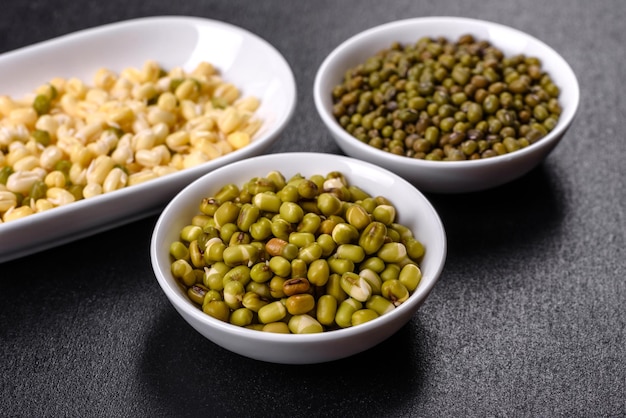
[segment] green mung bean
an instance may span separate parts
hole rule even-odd
[[[198,214],[192,218],[169,248],[172,275],[185,290],[189,298],[208,315],[237,326],[269,332],[294,333],[320,332],[360,325],[387,313],[409,298],[421,281],[420,263],[425,251],[424,246],[407,226],[400,223],[394,205],[383,196],[370,195],[365,189],[350,184],[340,172],[304,177],[298,173],[287,180],[279,171],[272,171],[265,177],[255,177],[241,187],[234,184],[224,185],[215,195],[199,199]],[[464,97],[460,94],[448,95],[439,93],[437,99],[443,107]],[[394,88],[418,89],[418,83],[401,83]],[[389,82],[396,77],[388,73],[381,85]],[[430,138],[440,138],[439,132],[430,129]],[[462,80],[466,75],[460,71],[456,76]],[[412,119],[408,112],[402,118]],[[376,95],[366,100],[376,101]]]
[[[543,69],[539,58],[523,55],[506,57],[500,49],[486,41],[476,39],[471,35],[464,35],[455,40],[425,37],[413,43],[394,43],[363,62],[347,70],[342,81],[332,89],[333,114],[344,128],[359,140],[384,151],[412,158],[436,161],[455,161],[487,158],[514,152],[539,140],[555,128],[561,113],[559,101],[560,89]],[[483,136],[494,134],[494,140],[487,149],[478,150],[474,145],[465,143],[476,140],[460,133],[475,130]],[[509,136],[517,139],[517,145],[501,144]],[[544,125],[542,130],[530,132],[528,128],[537,124]],[[504,126],[512,129],[500,133]],[[444,144],[449,144],[448,150],[444,152]],[[452,138],[442,137],[448,133]]]

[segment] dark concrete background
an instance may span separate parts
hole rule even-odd
[[[29,417],[206,416],[413,416],[626,417],[625,327],[626,275],[625,246],[626,88],[624,82],[626,4],[619,0],[521,0],[325,1],[237,0],[127,1],[5,0],[0,8],[0,53],[85,28],[141,16],[190,15],[226,21],[256,33],[277,47],[294,69],[299,97],[295,117],[271,152],[312,151],[340,153],[315,112],[312,96],[314,74],[326,55],[343,40],[368,27],[407,17],[454,15],[495,21],[528,32],[556,49],[572,66],[580,81],[582,101],[576,119],[563,141],[540,167],[518,180],[503,187],[479,193],[445,196],[429,195],[446,226],[449,243],[448,262],[439,283],[419,313],[401,331],[377,347],[348,359],[316,366],[286,366],[261,363],[232,354],[204,339],[180,318],[162,294],[151,271],[148,246],[156,216],[24,258],[0,264],[0,415]]]

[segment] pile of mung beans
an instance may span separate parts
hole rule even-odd
[[[553,130],[560,116],[559,88],[542,68],[539,58],[523,55],[507,56],[499,49],[487,41],[475,39],[472,35],[464,35],[453,41],[443,37],[424,37],[413,43],[402,44],[398,42],[372,56],[361,64],[346,71],[342,82],[332,90],[333,115],[344,129],[359,140],[383,151],[412,158],[439,161],[456,161],[488,158],[516,151],[536,142]]]
[[[266,176],[252,178],[243,185],[227,184],[213,195],[200,200],[198,214],[180,231],[179,240],[170,244],[171,272],[193,303],[210,316],[237,326],[269,332],[299,334],[321,332],[356,326],[388,313],[407,300],[419,285],[422,277],[420,264],[426,249],[409,228],[398,222],[395,206],[383,196],[372,196],[358,186],[349,184],[344,175],[338,171],[307,177],[297,174],[288,179],[279,171],[271,171]]]
[[[96,72],[91,85],[77,78],[54,78],[20,99],[0,95],[0,224],[80,200],[144,182],[203,163],[248,145],[262,122],[253,115],[260,104],[256,97],[243,97],[238,87],[223,79],[216,68],[208,62],[201,62],[189,72],[177,67],[166,71],[155,61],[149,60],[140,68],[129,67],[117,73],[103,67]]]

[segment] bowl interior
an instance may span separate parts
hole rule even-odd
[[[252,335],[256,338],[279,341],[293,341],[299,339],[332,339],[342,334],[358,334],[367,332],[371,328],[383,325],[406,312],[411,313],[422,303],[432,289],[443,268],[446,254],[446,240],[443,226],[435,210],[423,195],[403,179],[392,173],[367,163],[342,156],[313,153],[284,153],[256,157],[220,168],[202,177],[187,187],[172,200],[162,213],[155,227],[151,245],[151,256],[154,270],[159,283],[168,297],[178,309],[207,325],[231,333]],[[285,335],[264,333],[240,328],[222,322],[208,316],[191,303],[179,287],[170,272],[169,244],[178,239],[179,232],[198,211],[199,201],[229,182],[240,185],[256,176],[262,176],[277,168],[288,178],[297,173],[307,176],[314,174],[326,174],[331,171],[341,171],[351,184],[357,185],[373,195],[383,195],[390,199],[398,210],[398,221],[412,229],[416,237],[426,245],[426,253],[421,264],[423,278],[418,288],[408,300],[391,313],[365,324],[356,327],[313,335]]]
[[[507,158],[511,158],[531,152],[533,148],[551,147],[550,140],[562,136],[571,122],[577,110],[579,99],[579,87],[577,79],[569,64],[553,49],[540,40],[518,30],[495,23],[467,18],[445,17],[429,17],[402,20],[375,27],[358,34],[347,40],[332,51],[319,68],[314,85],[314,97],[317,109],[323,121],[329,128],[337,140],[362,153],[385,155],[381,157],[398,164],[415,165],[426,165],[432,168],[445,166],[436,162],[410,159],[380,151],[361,142],[345,131],[332,116],[332,100],[330,94],[333,87],[341,82],[345,71],[361,63],[380,50],[387,48],[395,41],[404,43],[415,42],[420,38],[426,36],[434,37],[443,36],[453,40],[464,34],[472,34],[478,39],[486,40],[498,47],[507,55],[523,54],[540,58],[544,69],[561,89],[559,100],[562,107],[562,112],[557,125],[546,137],[527,148],[509,154]],[[496,157],[487,160],[461,161],[446,164],[446,169],[452,166],[489,164],[501,157]]]

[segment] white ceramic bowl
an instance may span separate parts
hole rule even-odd
[[[275,142],[293,115],[296,101],[295,79],[288,63],[276,49],[253,33],[226,23],[194,17],[149,17],[120,22],[81,31],[0,55],[0,94],[20,98],[54,77],[76,77],[90,84],[95,73],[101,66],[117,72],[128,67],[140,68],[147,59],[156,60],[165,68],[179,66],[190,72],[201,60],[209,61],[217,67],[225,80],[233,83],[241,89],[242,95],[259,97],[261,104],[255,115],[263,121],[263,126],[253,138],[250,145],[201,165],[145,183],[60,207],[0,225],[0,263],[58,245],[156,213],[182,188],[203,174],[228,163],[260,154]]]
[[[556,146],[570,126],[579,105],[579,86],[573,70],[559,54],[540,40],[518,30],[498,24],[474,19],[451,17],[427,17],[396,21],[369,29],[348,39],[331,52],[319,68],[314,85],[314,100],[319,115],[340,147],[347,155],[373,163],[393,171],[408,180],[422,191],[437,193],[458,193],[482,190],[498,186],[520,177],[538,165]],[[556,128],[545,137],[528,147],[512,153],[488,159],[469,161],[441,162],[420,160],[396,155],[376,149],[358,140],[344,130],[333,117],[331,93],[333,87],[341,83],[345,71],[361,63],[377,52],[390,46],[392,42],[415,42],[423,36],[443,36],[453,41],[463,34],[472,34],[477,39],[486,40],[502,50],[506,55],[523,54],[540,58],[544,69],[561,89],[560,102],[563,110]]]
[[[426,299],[439,277],[444,265],[447,247],[445,232],[437,214],[426,198],[410,184],[395,174],[369,163],[343,156],[314,153],[283,153],[256,157],[220,168],[202,177],[181,191],[168,205],[162,213],[155,227],[150,248],[153,269],[159,284],[165,294],[179,314],[196,330],[214,343],[243,356],[274,363],[295,364],[319,363],[343,358],[365,350],[381,342],[393,334],[409,320]],[[253,177],[265,176],[269,171],[279,169],[287,178],[298,173],[307,176],[337,171],[342,172],[351,184],[357,185],[373,195],[383,195],[389,198],[398,210],[398,221],[412,229],[416,237],[424,243],[426,252],[421,265],[423,277],[419,286],[409,299],[393,311],[367,323],[355,327],[316,334],[297,335],[269,333],[241,328],[213,318],[205,314],[187,298],[170,272],[171,261],[169,254],[170,243],[178,239],[180,231],[198,211],[198,206],[201,199],[215,192],[224,184],[234,183],[240,186]]]

